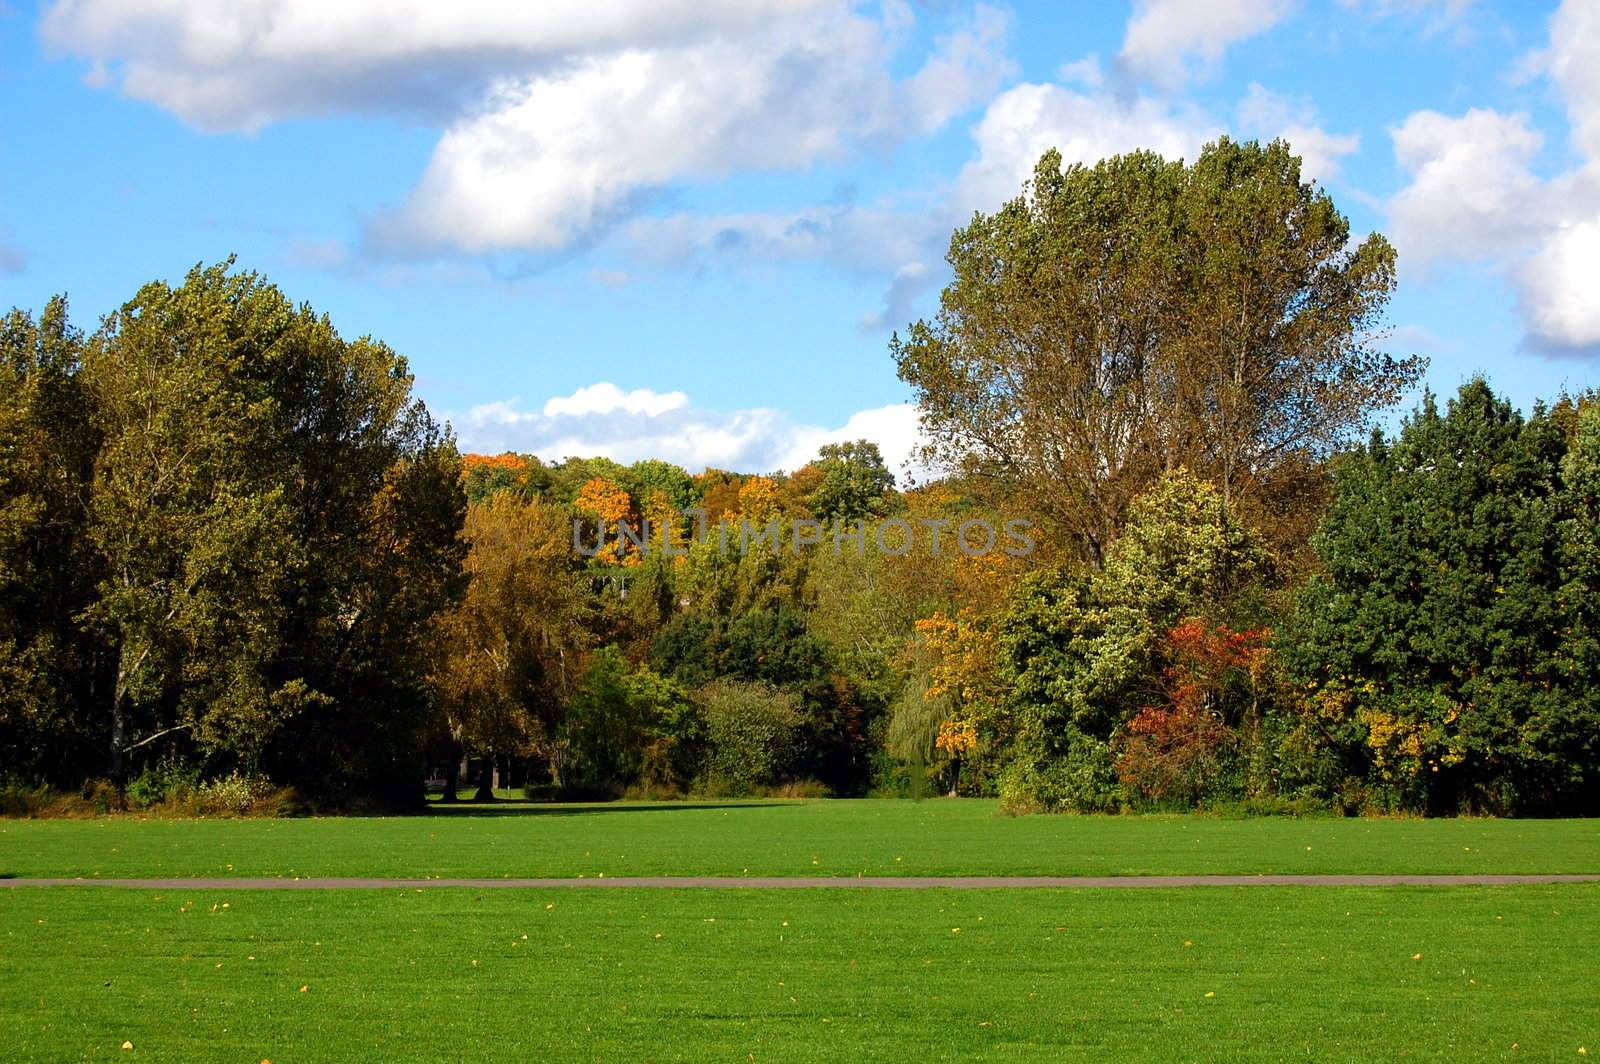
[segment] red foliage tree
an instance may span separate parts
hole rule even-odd
[[[1238,631],[1192,618],[1171,629],[1165,636],[1164,651],[1168,663],[1162,674],[1166,703],[1147,707],[1126,723],[1118,737],[1118,772],[1122,782],[1148,798],[1199,801],[1213,781],[1223,756],[1236,740],[1235,724],[1254,714],[1257,687],[1270,653],[1266,645],[1270,633],[1265,629]]]

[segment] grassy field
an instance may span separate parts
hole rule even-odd
[[[282,820],[0,820],[0,876],[384,876],[853,875],[999,875],[1344,873],[1600,873],[1600,821],[1401,820],[1169,817],[1002,817],[988,800],[836,801],[580,806],[466,805],[419,817]]]
[[[1600,936],[1600,886],[1471,889],[1213,888],[1166,891],[498,891],[158,892],[73,889],[0,891],[0,1060],[315,1061],[516,1060],[740,1062],[1014,1060],[1562,1060],[1600,1054],[1600,995],[1593,968]]]

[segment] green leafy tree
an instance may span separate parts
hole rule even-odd
[[[763,683],[723,679],[704,686],[695,695],[705,719],[707,749],[704,784],[716,793],[749,794],[758,786],[774,783],[787,774],[800,722],[795,695]]]
[[[325,317],[290,303],[277,288],[227,262],[191,271],[182,285],[150,284],[110,318],[86,346],[81,374],[99,438],[89,501],[89,534],[103,572],[97,600],[86,615],[104,640],[115,673],[102,696],[113,775],[122,775],[126,753],[167,734],[193,742],[202,751],[336,797],[385,790],[416,793],[420,743],[429,718],[425,642],[434,615],[460,593],[463,545],[458,539],[465,508],[456,448],[413,396],[406,362],[381,343],[343,340]]]
[[[1294,495],[1268,489],[1277,477],[1304,473],[1307,458],[1322,455],[1418,379],[1419,361],[1393,359],[1375,348],[1376,329],[1395,282],[1395,251],[1378,233],[1352,247],[1349,226],[1325,191],[1301,179],[1299,159],[1280,141],[1265,146],[1223,139],[1206,147],[1191,166],[1141,151],[1063,170],[1058,152],[1045,154],[1021,196],[954,233],[947,258],[955,274],[932,321],[918,321],[890,345],[901,376],[916,392],[932,462],[966,471],[993,495],[1035,509],[1080,545],[1082,556],[1098,567],[1122,528],[1129,506],[1161,473],[1184,466],[1214,483],[1234,508]]]
[[[851,524],[887,514],[896,480],[887,467],[876,444],[865,439],[851,442],[827,444],[821,447],[813,464],[821,473],[820,481],[810,496],[809,507],[816,517],[830,523],[836,521]]]
[[[1395,803],[1436,813],[1475,809],[1506,812],[1592,808],[1596,799],[1595,701],[1568,668],[1590,657],[1581,645],[1583,598],[1571,586],[1588,578],[1581,525],[1587,480],[1583,445],[1563,468],[1564,433],[1542,410],[1526,419],[1479,379],[1465,385],[1443,414],[1429,395],[1392,443],[1376,435],[1369,446],[1338,463],[1335,498],[1315,543],[1326,571],[1304,587],[1284,644],[1286,658],[1306,698],[1306,720],[1347,775],[1363,777]]]
[[[693,477],[678,465],[658,459],[647,459],[632,463],[622,475],[621,482],[642,511],[654,493],[660,492],[670,506],[680,511],[695,506],[701,498],[700,488]]]
[[[1188,617],[1225,618],[1235,616],[1264,569],[1264,553],[1255,538],[1234,516],[1217,489],[1182,469],[1161,479],[1131,507],[1126,534],[1112,546],[1103,571],[1074,568],[1045,570],[1021,580],[999,624],[1000,675],[1007,693],[1004,726],[1012,759],[1002,783],[1002,795],[1018,806],[1111,808],[1126,799],[1114,769],[1113,739],[1139,710],[1163,699],[1163,642],[1167,633]]]
[[[272,343],[289,312],[283,301],[250,278],[214,269],[194,272],[182,288],[151,283],[113,316],[88,346],[83,372],[103,442],[95,460],[90,533],[107,573],[92,615],[115,656],[115,679],[109,694],[109,772],[121,780],[125,753],[156,735],[187,728],[205,745],[234,748],[254,757],[294,706],[298,690],[275,681],[269,666],[280,648],[291,570],[298,560],[290,506],[274,465],[277,400],[271,389]]]
[[[599,650],[572,701],[563,730],[567,758],[561,783],[580,792],[618,794],[638,784],[675,788],[686,785],[696,769],[702,732],[698,712],[680,686],[645,667],[631,667],[613,646]]]
[[[70,783],[91,763],[90,744],[105,741],[88,709],[100,669],[94,646],[76,620],[92,601],[99,568],[87,536],[89,482],[96,442],[90,420],[89,402],[78,375],[83,339],[69,323],[65,299],[51,299],[37,321],[17,310],[0,320],[0,761],[12,770]]]

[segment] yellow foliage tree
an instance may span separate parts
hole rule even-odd
[[[741,517],[753,524],[763,523],[777,516],[778,510],[777,486],[772,479],[762,476],[755,476],[746,481],[739,489],[739,508]]]
[[[644,515],[650,534],[649,549],[677,554],[686,550],[689,537],[693,529],[693,517],[683,515],[664,491],[657,489],[651,492],[644,505]],[[682,554],[674,558],[674,564],[682,564],[685,559]]]
[[[629,522],[631,527],[638,527],[633,517],[633,503],[627,491],[609,477],[594,477],[583,484],[574,502],[574,508],[582,516],[593,520],[598,526],[599,541],[604,547],[596,556],[596,560],[605,565],[637,565],[640,560],[638,550],[620,536],[619,527],[622,522]]]

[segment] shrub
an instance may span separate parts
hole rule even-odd
[[[28,784],[13,780],[0,781],[0,816],[11,817],[28,817],[35,816],[49,804],[53,796],[49,788],[38,784]]]
[[[710,793],[732,795],[751,793],[758,785],[776,782],[787,766],[800,717],[794,695],[761,683],[720,680],[701,688],[698,695],[706,726],[707,748],[701,789]]]
[[[200,812],[205,813],[240,815],[249,812],[258,804],[272,796],[277,790],[274,784],[264,776],[241,774],[235,770],[227,776],[202,782],[195,791],[195,804]]]
[[[1058,755],[1035,760],[1020,759],[1011,763],[1000,773],[999,788],[1002,810],[1008,813],[1053,812],[1068,810],[1083,812],[1107,812],[1119,810],[1127,803],[1127,794],[1117,777],[1112,750],[1106,743],[1069,727],[1063,751]]]
[[[199,772],[191,766],[177,759],[165,759],[149,766],[127,784],[126,795],[129,805],[135,809],[146,809],[164,803],[184,804],[190,801],[199,785]]]
[[[756,788],[758,797],[782,799],[822,799],[832,797],[832,791],[824,784],[812,778],[790,781],[775,785]]]
[[[614,647],[598,652],[570,706],[562,734],[569,760],[560,777],[564,788],[600,793],[609,797],[640,784],[662,791],[678,788],[693,775],[699,737],[699,716],[680,686],[645,667],[631,667]]]

